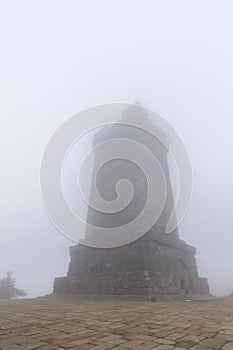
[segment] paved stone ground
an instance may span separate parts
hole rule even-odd
[[[233,349],[233,298],[215,301],[195,302],[176,301],[160,302],[98,301],[91,300],[42,298],[42,299],[21,300],[6,302],[0,302],[0,350],[30,350],[34,349],[51,350],[75,350],[92,349],[98,350],[116,349],[120,350],[135,349],[149,350],[214,349],[221,349],[228,350]]]

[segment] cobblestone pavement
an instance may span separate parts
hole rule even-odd
[[[0,301],[0,350],[29,350],[33,349],[52,350],[64,349],[68,350],[97,349],[101,350],[114,349],[118,350],[137,349],[149,350],[213,349],[221,349],[228,350],[233,349],[233,298],[215,301],[195,302],[176,301],[162,302],[98,301],[90,300],[44,298],[40,299],[17,300],[8,302]]]

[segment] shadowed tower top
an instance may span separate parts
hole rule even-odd
[[[152,152],[157,158],[163,170],[165,176],[166,182],[167,193],[165,206],[159,219],[149,232],[145,235],[145,239],[165,236],[165,228],[172,211],[174,204],[167,158],[168,150],[168,141],[165,134],[151,121],[146,111],[142,106],[134,105],[122,113],[122,117],[115,123],[101,127],[97,130],[93,140],[93,148],[104,141],[120,138],[133,140],[141,144]],[[123,210],[117,213],[109,213],[99,212],[89,206],[87,217],[87,222],[92,225],[105,228],[118,227],[126,224],[137,217],[143,209],[147,198],[148,188],[147,177],[139,167],[134,163],[124,159],[114,159],[104,164],[97,174],[96,179],[92,177],[92,185],[96,184],[97,189],[102,197],[108,201],[112,201],[117,198],[116,186],[117,182],[123,179],[129,180],[133,186],[134,190],[134,194],[132,199],[128,206]],[[135,126],[140,120],[140,126],[143,120],[144,127],[151,131],[151,134],[141,128]],[[93,233],[89,226],[85,234],[85,239],[88,239]],[[171,239],[178,238],[178,230],[176,229],[172,234],[168,235]],[[159,140],[155,138],[152,134],[159,134],[164,144]],[[98,153],[96,153],[95,160],[98,164]],[[152,175],[156,182],[156,173]]]

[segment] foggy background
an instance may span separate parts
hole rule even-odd
[[[180,227],[180,236],[188,243],[197,247],[197,262],[200,275],[208,277],[212,293],[223,296],[233,290],[233,214],[232,160],[233,140],[232,134],[233,124],[232,118],[233,112],[232,94],[233,80],[233,23],[232,18],[233,4],[230,0],[222,2],[212,0],[200,1],[147,0],[89,1],[63,1],[55,0],[23,1],[0,1],[0,34],[1,38],[0,73],[1,118],[0,139],[1,165],[0,196],[0,278],[9,270],[13,270],[19,288],[26,288],[30,297],[52,292],[53,277],[65,275],[68,269],[69,257],[68,247],[74,244],[61,235],[50,222],[44,210],[40,195],[39,174],[42,155],[49,139],[57,127],[68,118],[81,110],[96,104],[115,102],[139,103],[164,115],[181,136],[189,152],[193,167],[193,194],[189,211]]]

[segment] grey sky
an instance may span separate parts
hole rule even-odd
[[[136,101],[164,115],[182,137],[191,157],[194,175],[193,195],[188,214],[180,227],[181,237],[197,248],[197,260],[200,274],[208,277],[212,292],[216,294],[226,294],[233,289],[233,219],[232,152],[233,146],[232,129],[233,47],[232,43],[233,31],[232,11],[233,5],[231,1],[152,1],[67,1],[51,0],[29,1],[1,1],[0,21],[1,51],[0,62],[1,116],[0,143],[1,161],[0,277],[8,270],[14,270],[19,287],[26,288],[31,296],[51,292],[53,277],[66,274],[69,260],[68,247],[73,244],[65,238],[53,227],[44,211],[40,196],[39,173],[42,154],[51,135],[62,122],[79,111],[96,104],[119,101],[132,103]]]

